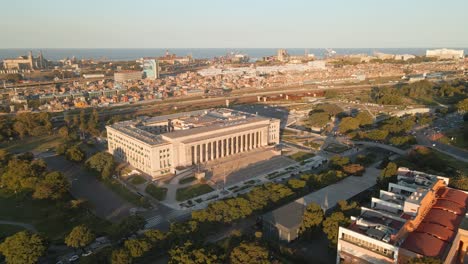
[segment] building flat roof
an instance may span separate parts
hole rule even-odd
[[[270,118],[263,117],[252,114],[230,109],[220,108],[222,109],[212,109],[188,112],[174,114],[148,118],[140,118],[136,120],[120,122],[110,126],[111,127],[132,137],[134,137],[146,143],[154,145],[168,142],[172,139],[179,139],[191,136],[187,139],[182,139],[182,142],[193,142],[207,135],[199,135],[208,132],[214,132],[224,130],[227,128],[235,129],[237,126],[245,124],[253,124],[269,120]],[[156,125],[160,125],[166,121],[168,128],[172,127],[169,132],[158,134],[146,130],[145,127],[150,127]],[[262,126],[267,125],[263,122]]]
[[[269,222],[274,225],[279,225],[289,229],[299,228],[302,222],[303,214],[304,214],[305,206],[301,203],[296,201],[285,205],[277,209],[267,213],[263,215],[263,219]]]

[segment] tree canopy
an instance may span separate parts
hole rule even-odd
[[[186,241],[182,246],[176,246],[169,251],[170,258],[169,259],[169,264],[215,264],[222,263],[222,256],[218,256],[215,254],[204,248],[199,248],[195,247],[191,241]]]
[[[337,243],[339,226],[345,226],[349,225],[350,221],[350,219],[343,214],[345,213],[339,212],[335,212],[325,219],[322,224],[323,228],[323,232],[326,234],[328,239],[332,245],[336,245]]]
[[[37,263],[40,257],[44,255],[46,248],[44,241],[40,236],[36,234],[32,234],[26,231],[21,231],[11,236],[6,238],[4,242],[0,244],[0,251],[5,257],[7,263],[13,263],[30,264]]]
[[[84,225],[80,225],[73,228],[69,235],[65,237],[65,244],[68,246],[75,248],[83,248],[85,247],[94,241],[95,237],[95,236],[89,228]]]
[[[318,204],[314,203],[310,203],[306,208],[304,212],[304,214],[301,226],[301,232],[302,232],[318,227],[322,222],[324,217],[324,213],[322,209]]]
[[[109,153],[105,152],[98,152],[89,158],[85,163],[86,167],[90,169],[94,170],[100,173],[102,178],[106,178],[110,177],[114,169],[115,165],[114,157]]]
[[[269,253],[267,249],[257,244],[253,243],[249,243],[243,242],[232,250],[229,256],[230,264],[266,264],[270,263],[269,258]]]

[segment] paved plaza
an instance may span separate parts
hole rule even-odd
[[[240,154],[239,155],[222,161],[207,165],[206,167],[209,171],[209,181],[216,184],[222,184],[225,180],[226,186],[247,180],[253,177],[268,173],[295,163],[294,161],[286,157],[281,156],[275,151],[271,149],[262,149]]]

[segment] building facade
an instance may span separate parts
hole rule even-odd
[[[142,78],[142,72],[140,71],[136,71],[127,70],[123,71],[119,71],[114,73],[114,81],[117,82],[124,83],[122,82],[141,80]]]
[[[144,59],[143,62],[143,72],[145,76],[146,79],[149,79],[154,80],[159,78],[159,65],[157,60],[153,59]]]
[[[47,68],[48,64],[48,61],[44,59],[44,58],[41,51],[38,56],[39,57],[34,57],[32,53],[32,51],[30,51],[27,56],[20,56],[17,58],[4,59],[3,62],[3,68],[6,70],[30,70],[43,69]]]
[[[464,56],[464,50],[459,50],[447,49],[443,48],[445,49],[441,49],[427,50],[426,53],[426,57],[431,57],[441,59],[462,59]]]
[[[388,190],[381,190],[378,198],[372,198],[370,207],[362,207],[360,216],[351,218],[352,222],[349,227],[339,227],[336,263],[380,263],[384,264],[397,263],[407,263],[411,258],[432,257],[440,259],[447,264],[454,264],[467,263],[468,258],[466,257],[468,237],[466,229],[468,224],[466,213],[468,202],[468,196],[466,192],[448,187],[448,178],[432,175],[403,168],[398,169],[398,183],[389,183]]]
[[[236,154],[271,145],[279,144],[280,119],[272,119],[229,109],[210,109],[149,118],[141,118],[137,120],[121,122],[107,127],[108,143],[108,150],[120,161],[127,162],[134,167],[154,177],[161,176],[170,173],[174,173],[176,168],[214,161]]]

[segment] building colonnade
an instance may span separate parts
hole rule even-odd
[[[256,131],[242,134],[234,135],[228,137],[211,140],[191,146],[190,148],[191,162],[192,164],[196,164],[205,162],[248,151],[258,148],[265,145],[263,137],[264,137],[264,131]]]

